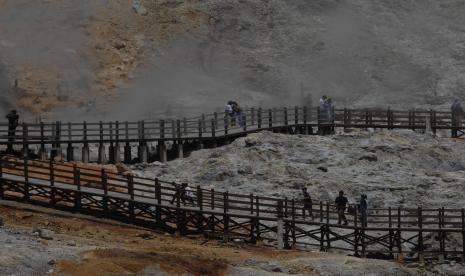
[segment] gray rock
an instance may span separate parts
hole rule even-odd
[[[366,160],[371,162],[375,162],[378,161],[378,158],[376,154],[372,154],[366,153],[368,154],[365,154],[359,157],[359,160]]]
[[[53,231],[46,229],[39,229],[39,237],[46,240],[53,240],[55,233]]]
[[[67,242],[67,245],[70,246],[76,246],[76,242],[73,240],[71,240]]]
[[[133,10],[138,14],[144,16],[146,16],[148,13],[147,9],[141,4],[140,0],[134,0],[132,6]]]

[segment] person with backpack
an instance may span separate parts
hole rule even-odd
[[[187,183],[177,184],[173,183],[175,188],[175,194],[174,192],[171,202],[170,200],[170,204],[173,204],[175,200],[177,200],[179,199],[185,206],[186,202],[186,191]]]
[[[335,200],[335,203],[338,215],[338,224],[341,224],[342,219],[344,221],[344,225],[347,225],[348,223],[345,215],[345,211],[348,203],[348,201],[347,197],[344,196],[344,192],[340,190],[339,195]]]
[[[314,218],[312,208],[312,201],[311,197],[308,192],[306,187],[304,187],[302,188],[303,200],[303,205],[302,216],[304,220],[305,218],[306,209],[308,211],[310,216],[313,221]]]
[[[15,139],[15,131],[19,124],[19,115],[18,115],[16,110],[11,110],[6,116],[6,117],[8,121],[8,136],[7,153],[13,153],[13,143]]]

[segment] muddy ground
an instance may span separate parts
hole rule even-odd
[[[0,214],[5,224],[0,231],[0,274],[5,275],[163,275],[267,275],[271,273],[280,274],[311,275],[378,275],[381,271],[386,275],[414,275],[423,271],[418,268],[407,268],[394,262],[356,258],[329,253],[305,252],[294,250],[279,251],[261,244],[253,245],[215,240],[207,240],[198,236],[178,237],[103,219],[98,219],[15,203],[0,201]]]

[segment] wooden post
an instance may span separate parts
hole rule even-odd
[[[184,136],[188,136],[187,122],[187,118],[184,117],[183,120],[183,128]]]
[[[308,128],[309,130],[308,121],[308,111],[307,106],[303,106],[303,117],[304,133],[302,134],[308,135],[309,133]]]
[[[423,234],[422,227],[423,229],[422,214],[422,208],[420,207],[418,207],[418,225],[419,229],[418,242],[418,251],[419,259],[420,263],[424,263],[424,257],[423,253],[424,249],[423,240]]]
[[[214,189],[211,189],[210,192],[210,206],[211,210],[214,210],[215,208],[215,202],[214,193],[215,193]],[[215,215],[212,214],[210,217],[209,225],[210,227],[210,231],[213,233],[215,230]]]
[[[26,202],[27,201],[30,199],[30,189],[29,176],[28,178],[29,172],[28,163],[28,159],[27,155],[25,155],[23,160],[24,172],[24,178],[25,186],[23,198]]]
[[[284,247],[283,219],[283,204],[282,200],[279,200],[277,203],[277,249],[282,250]]]
[[[255,114],[255,109],[253,106],[251,109],[251,126],[254,126],[255,124],[256,115]]]
[[[165,137],[165,120],[159,120],[160,135],[160,139],[164,139]]]
[[[273,125],[273,114],[271,109],[269,109],[268,112],[268,125],[269,129],[272,129]]]
[[[68,136],[67,153],[67,161],[69,162],[74,161],[74,150],[72,144],[72,126],[71,122],[68,122]]]
[[[323,216],[324,218],[323,213],[323,203],[321,200],[319,204],[320,218],[320,223],[323,223]]]
[[[108,212],[108,178],[104,169],[102,167],[101,172],[101,183],[103,191],[103,206],[104,212]]]
[[[214,112],[214,119],[213,117],[215,124],[215,132],[218,128],[218,113],[216,112]]]
[[[226,135],[228,134],[229,122],[229,115],[226,111],[225,113],[224,120],[224,134]]]
[[[343,113],[343,118],[344,130],[347,130],[348,126],[348,111],[346,107],[345,106]]]
[[[389,255],[392,256],[393,254],[393,249],[394,247],[393,242],[393,238],[392,221],[392,209],[390,206],[388,209],[388,215],[389,233]]]
[[[360,234],[360,230],[358,226],[358,212],[357,208],[355,208],[354,219],[355,234],[354,251],[355,256],[359,256],[358,250],[360,239],[361,239]]]
[[[46,159],[45,141],[44,132],[44,124],[41,120],[40,125],[40,137],[41,143],[40,148],[39,157],[41,161],[45,161]]]
[[[162,216],[161,211],[162,210],[161,205],[162,196],[161,193],[161,186],[158,178],[155,178],[155,197],[157,206],[156,209],[156,221],[159,226],[163,225],[162,224],[162,219],[161,221]]]
[[[366,257],[366,250],[365,233],[365,226],[362,220],[362,225],[360,233],[361,243],[362,249],[361,253],[361,257],[364,258]],[[356,212],[357,214],[357,209]]]
[[[324,240],[325,242],[326,230],[327,228],[325,224],[321,224],[320,227],[320,251],[325,251]]]
[[[125,121],[125,138],[126,140],[124,148],[124,163],[128,164],[131,163],[132,159],[131,148],[129,140],[129,125],[128,121]]]
[[[99,128],[100,138],[98,152],[98,163],[101,164],[105,164],[106,162],[105,153],[105,149],[103,141],[104,137],[103,123],[101,120],[99,123]]]
[[[397,209],[397,236],[396,234],[398,252],[398,258],[397,256],[398,261],[402,260],[402,251],[401,234],[401,210],[399,206]]]
[[[88,163],[90,160],[90,152],[87,138],[87,123],[85,120],[83,123],[83,141],[82,154],[81,159],[83,163]]]
[[[134,181],[133,176],[129,174],[127,177],[128,192],[130,199],[128,209],[129,207],[129,215],[131,219],[133,219],[135,218],[134,201]]]
[[[412,112],[412,130],[415,131],[416,129],[416,112],[414,109]]]
[[[287,126],[288,126],[288,111],[287,107],[284,107],[283,111],[284,115],[284,125]]]
[[[228,193],[227,191],[223,193],[223,223],[224,227],[223,238],[225,241],[229,241],[229,217],[228,212],[229,204]]]
[[[348,112],[347,117],[348,115],[348,127],[352,127],[352,110],[349,109]]]
[[[113,122],[110,121],[108,124],[109,128],[109,137],[110,143],[108,151],[109,161],[110,164],[114,164],[115,163],[114,152],[113,134]]]
[[[328,200],[326,203],[326,224],[329,224],[329,219],[330,215],[329,210],[330,212],[330,206]]]
[[[257,196],[255,196],[256,215],[256,223],[255,227],[256,231],[256,239],[259,240],[260,236],[260,219],[259,221],[260,215],[260,208],[259,197]]]
[[[49,180],[51,188],[51,197],[50,204],[53,205],[54,205],[56,201],[55,202],[55,197],[56,191],[54,179],[54,172],[53,161],[51,158],[49,161]]]
[[[200,186],[201,185],[197,185],[197,205],[200,211],[199,213],[198,211],[197,228],[198,232],[201,233],[203,232],[203,225],[204,221],[203,212],[203,192]]]
[[[210,206],[213,211],[215,208],[215,195],[214,197],[215,192],[214,189],[211,189],[210,192],[210,197],[211,195],[210,202]]]
[[[203,121],[200,119],[198,119],[198,137],[201,138],[202,136],[203,130],[202,125],[203,127]]]
[[[251,217],[250,224],[250,242],[254,243],[254,244],[256,243],[256,239],[254,233],[255,233],[254,231],[256,224],[256,219],[252,218]],[[250,214],[253,215],[254,211],[254,197],[252,193],[251,192],[249,196],[250,202]]]
[[[206,118],[205,114],[202,114],[201,117],[201,122],[202,128],[201,126],[202,132],[204,132],[206,133],[207,132],[206,125]]]
[[[257,123],[257,128],[260,129],[261,129],[262,125],[262,110],[261,106],[258,110]]]
[[[439,249],[440,253],[439,251],[438,259],[441,263],[444,262],[445,252],[444,254],[445,249],[445,245],[444,240],[445,233],[442,231],[443,223],[442,209],[440,208],[438,208],[438,226],[439,232],[438,230]]]
[[[430,110],[430,125],[431,131],[434,133],[432,134],[436,134],[436,111],[435,111],[431,109]]]
[[[138,154],[139,162],[144,163],[148,161],[148,150],[147,145],[145,140],[145,136],[144,121],[138,121]],[[163,135],[164,138],[164,121],[163,123],[163,128],[161,127],[160,131],[160,135]]]
[[[371,111],[366,110],[365,113],[365,130],[370,127],[370,119]]]
[[[330,212],[329,214],[330,206],[328,200],[326,203],[326,234],[327,248],[329,248],[331,247],[330,243],[329,234],[329,222]]]
[[[294,108],[294,124],[297,130],[297,126],[299,125],[299,108],[300,107],[296,106]]]
[[[23,122],[22,125],[22,136],[23,147],[22,152],[23,150],[23,158],[27,158],[28,156],[29,151],[28,146],[28,126],[27,124]]]
[[[211,122],[211,134],[213,138],[216,136],[216,132],[215,119],[212,119]]]
[[[62,159],[61,144],[61,129],[62,129],[61,125],[62,125],[61,121],[56,121],[55,126],[55,145],[56,155],[60,160]]]
[[[4,161],[0,160],[0,199],[3,199],[4,195],[3,180],[3,162]]]
[[[292,226],[291,224],[292,230],[292,244],[294,248],[296,244],[296,233],[295,224],[296,214],[295,203],[295,199],[293,198],[291,202],[292,221]]]
[[[242,117],[241,120],[243,120],[243,130],[244,132],[247,131],[247,114],[245,111],[242,115],[241,113]]]
[[[463,207],[461,210],[462,229],[462,262],[465,262],[465,210]]]
[[[317,122],[318,134],[323,134],[323,130],[321,125],[322,121],[322,116],[321,111],[319,105],[317,108]]]
[[[387,112],[387,119],[388,129],[392,129],[393,125],[391,113],[392,112],[390,108],[391,107],[388,107]]]
[[[80,173],[80,169],[75,166],[74,167],[74,183],[76,187],[77,190],[74,193],[75,204],[74,208],[79,209],[81,208],[81,192]]]
[[[175,141],[177,137],[176,134],[177,134],[176,129],[176,124],[175,120],[172,119],[170,120],[171,124],[171,137],[173,140],[174,141]]]

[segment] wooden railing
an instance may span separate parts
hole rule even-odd
[[[24,122],[17,128],[13,143],[18,144],[55,144],[78,143],[102,143],[164,141],[199,139],[208,139],[238,133],[267,129],[290,127],[320,127],[331,125],[335,127],[354,128],[389,128],[424,129],[428,123],[433,132],[439,129],[457,130],[462,128],[455,125],[453,115],[448,111],[422,110],[405,111],[386,109],[333,109],[328,119],[327,112],[322,112],[317,108],[295,107],[291,108],[273,108],[269,109],[253,108],[245,110],[240,117],[234,118],[222,113],[203,114],[197,117],[165,120],[128,122],[126,121],[66,123],[60,121],[54,122],[30,123]],[[0,123],[0,144],[6,144],[8,140],[8,123]]]
[[[254,242],[258,240],[280,243],[287,247],[296,247],[316,246],[322,250],[335,249],[351,251],[355,254],[364,256],[372,252],[380,253],[389,256],[404,254],[418,260],[426,258],[465,258],[465,209],[420,207],[412,208],[368,208],[368,226],[363,226],[357,213],[347,214],[349,225],[338,225],[338,215],[331,201],[321,201],[312,203],[313,218],[303,216],[303,202],[299,199],[280,198],[249,194],[240,194],[198,187],[193,187],[192,202],[176,195],[178,183],[168,182],[157,178],[151,179],[131,174],[97,168],[88,165],[47,162],[3,156],[0,165],[0,199],[20,200],[41,205],[104,216],[169,231],[193,232],[226,237],[239,237]]]

